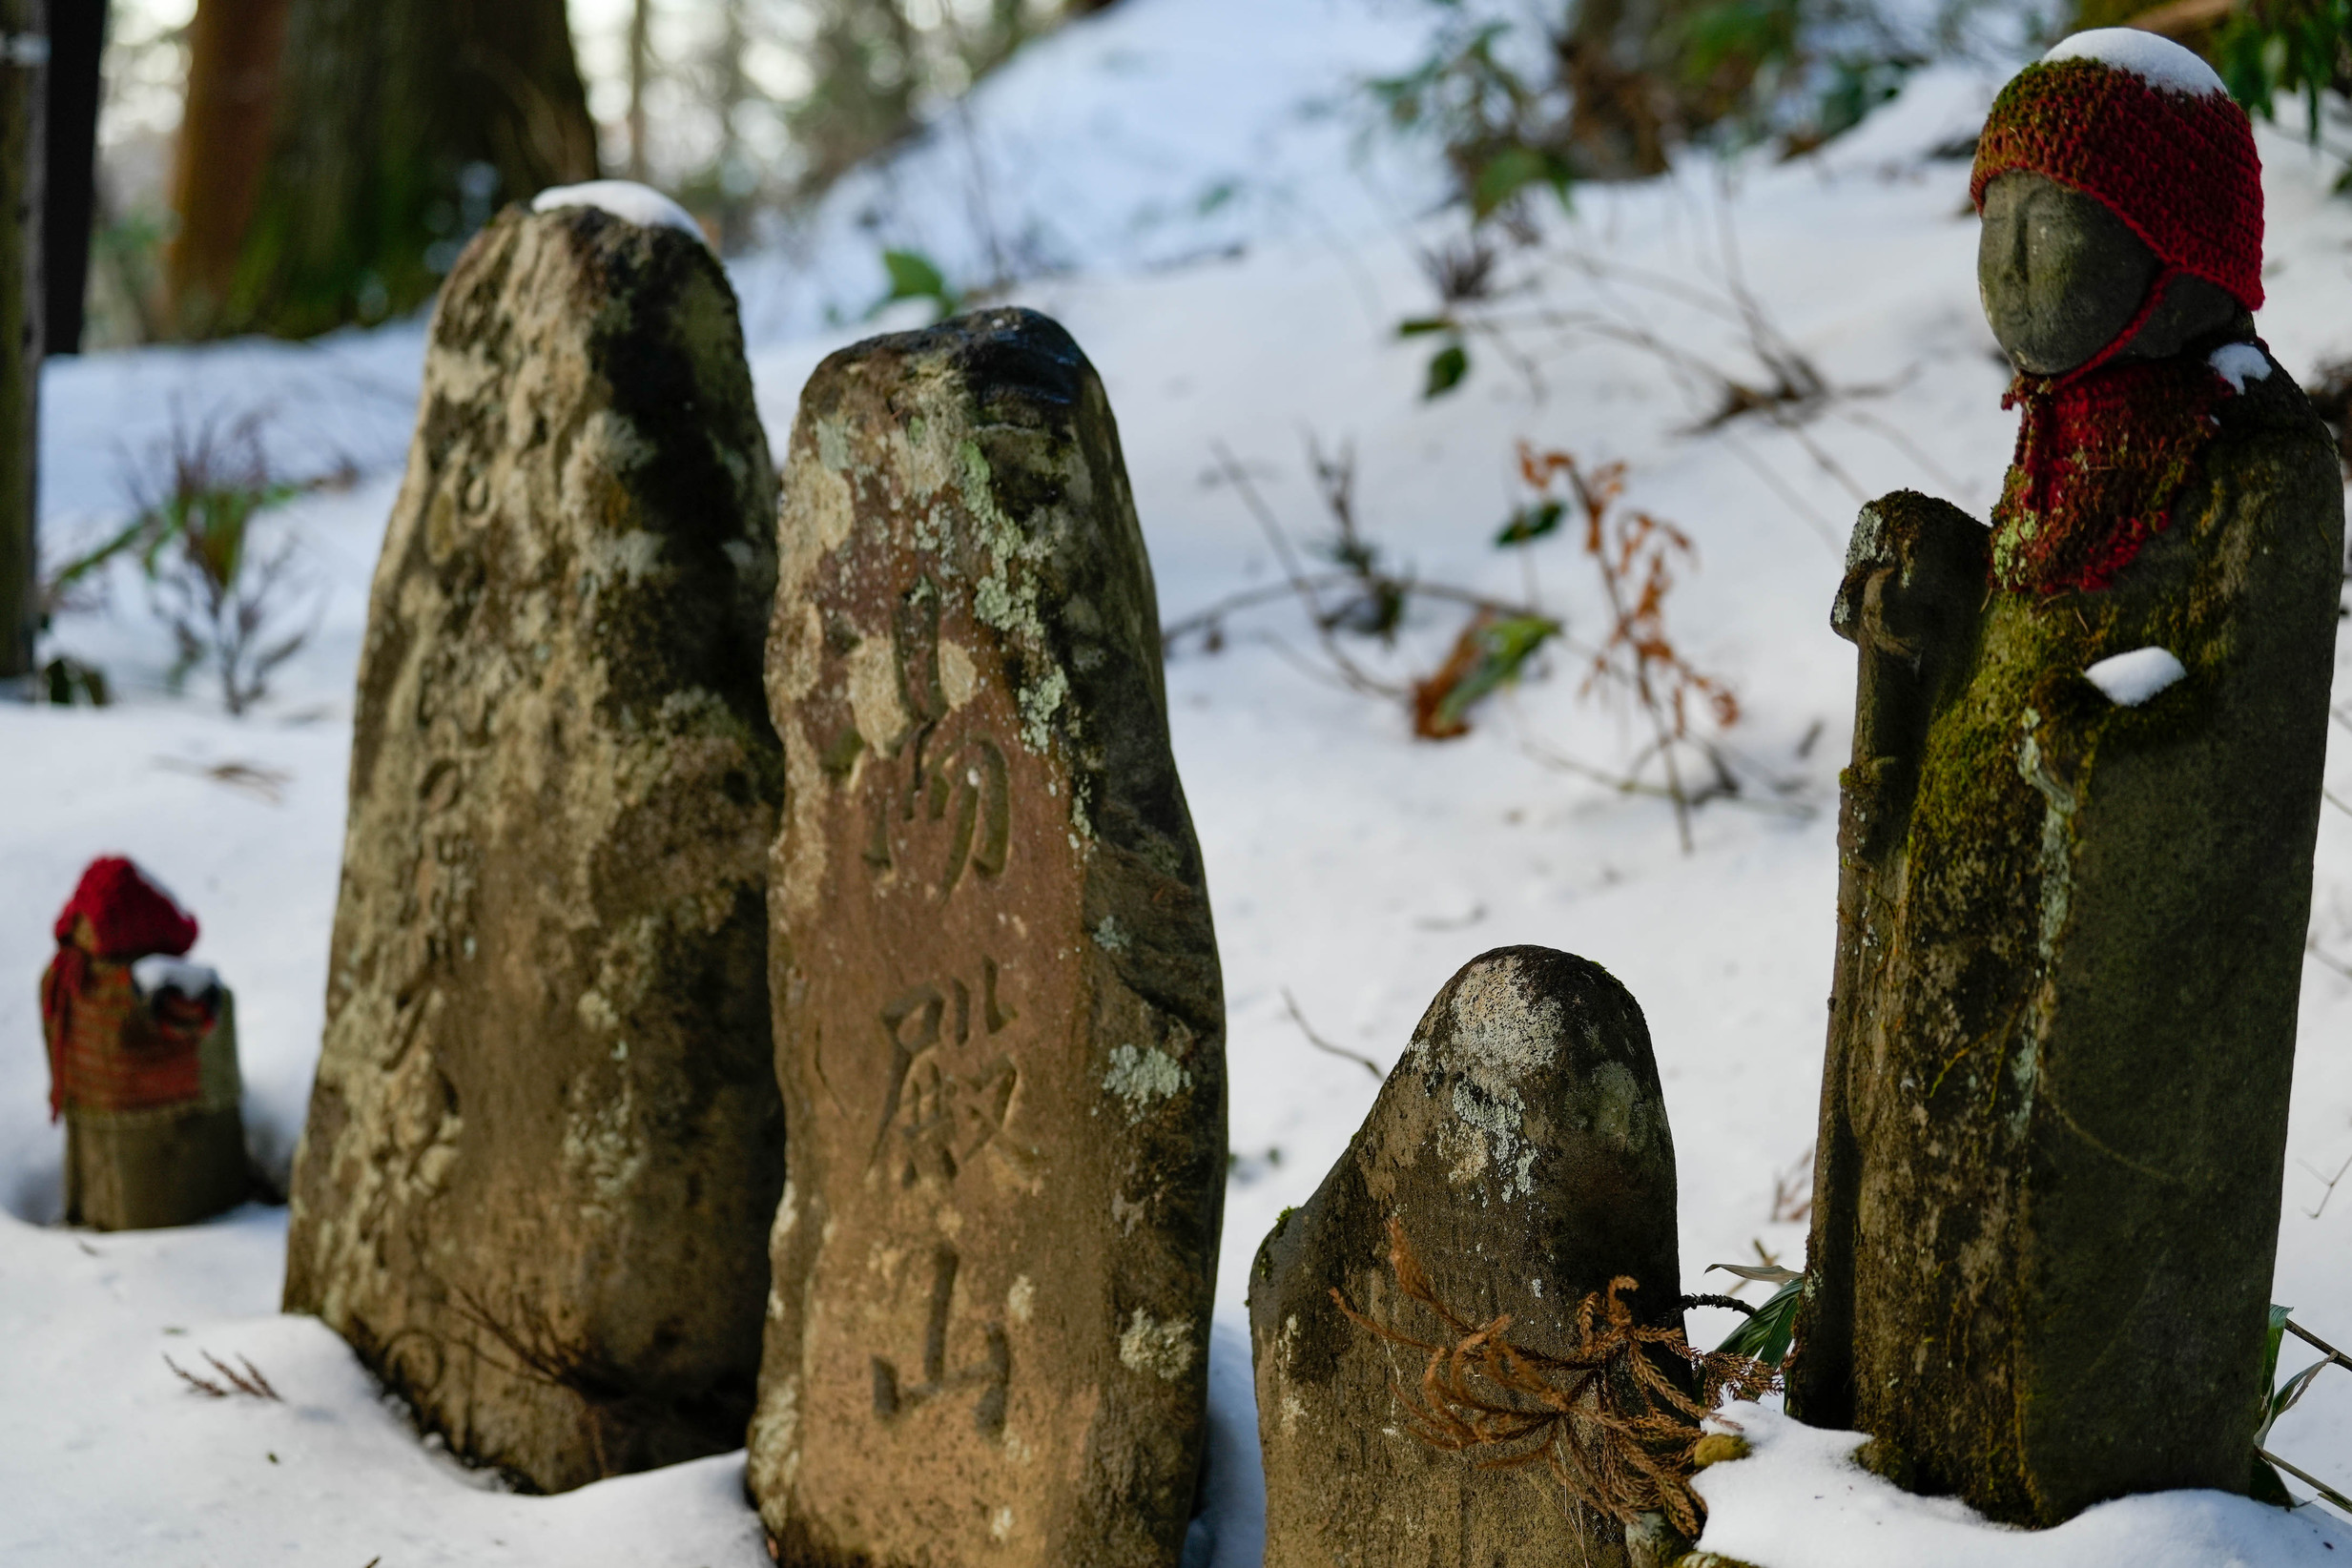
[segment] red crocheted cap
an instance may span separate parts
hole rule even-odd
[[[126,857],[105,856],[93,860],[85,871],[72,897],[57,918],[53,934],[60,943],[71,941],[77,918],[89,919],[96,958],[118,962],[156,954],[175,956],[187,953],[198,936],[198,923]]]
[[[2168,40],[2128,30],[2102,30],[2072,38],[2012,78],[1995,100],[1977,146],[1970,194],[1980,212],[1989,181],[2008,172],[2031,171],[2094,196],[2122,218],[2169,268],[2208,279],[2251,310],[2260,307],[2263,211],[2259,165],[2248,116],[2199,59]]]

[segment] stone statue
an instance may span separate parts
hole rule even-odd
[[[197,922],[138,865],[118,856],[93,859],[53,926],[58,951],[41,980],[41,1014],[52,1072],[52,1112],[66,1121],[66,1221],[102,1230],[154,1228],[193,1224],[233,1207],[248,1196],[250,1182],[242,1123],[233,998],[210,968],[182,960],[198,935]]]
[[[1853,763],[1842,779],[1840,921],[1806,1298],[1789,1374],[1791,1409],[1811,1423],[1869,1432],[1868,1461],[1913,1491],[1956,1494],[1994,1519],[2050,1525],[2115,1495],[2182,1486],[2247,1490],[2275,1243],[2342,556],[2342,490],[2325,429],[2252,330],[2260,299],[2260,175],[2247,118],[2197,57],[2156,35],[2110,29],[2073,36],[2007,85],[1981,136],[1970,189],[1983,216],[1979,273],[1987,317],[2018,373],[2006,403],[2023,410],[2015,457],[1989,530],[1946,503],[1901,491],[1863,509],[1831,621],[1861,653]]]

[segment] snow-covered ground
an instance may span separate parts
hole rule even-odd
[[[1686,652],[1739,691],[1738,752],[1788,788],[1705,808],[1686,856],[1662,802],[1607,792],[1541,757],[1618,764],[1640,738],[1622,712],[1580,696],[1573,660],[1484,710],[1465,740],[1415,743],[1402,712],[1325,679],[1294,608],[1232,616],[1222,652],[1186,645],[1167,667],[1174,740],[1207,864],[1228,983],[1233,1166],[1212,1357],[1214,1563],[1255,1568],[1259,1533],[1244,1292],[1247,1261],[1283,1207],[1303,1201],[1343,1148],[1377,1087],[1364,1067],[1312,1048],[1300,1025],[1385,1065],[1451,972],[1487,947],[1533,941],[1586,954],[1621,977],[1647,1010],[1678,1143],[1685,1289],[1715,1261],[1799,1260],[1805,1228],[1777,1198],[1805,1190],[1834,926],[1834,778],[1849,739],[1853,657],[1826,621],[1857,502],[1907,485],[1984,513],[2014,431],[1975,296],[1965,163],[1931,155],[1972,129],[1994,83],[1942,70],[1819,155],[1578,194],[1577,215],[1501,264],[1505,301],[1601,311],[1745,376],[1740,335],[1654,286],[1723,291],[1727,264],[1841,394],[1794,432],[1750,417],[1701,434],[1706,394],[1640,348],[1543,341],[1529,374],[1480,343],[1467,383],[1435,403],[1418,398],[1430,340],[1397,340],[1395,321],[1434,307],[1415,252],[1456,237],[1454,219],[1406,220],[1435,186],[1431,168],[1358,175],[1332,103],[1353,71],[1392,68],[1411,51],[1398,7],[1360,0],[1130,0],[1020,61],[974,108],[977,134],[1022,139],[1035,202],[1070,190],[1076,271],[1017,291],[1072,329],[1109,384],[1167,622],[1277,575],[1259,525],[1217,470],[1227,449],[1291,531],[1324,532],[1305,448],[1353,446],[1365,528],[1425,576],[1521,595],[1530,579],[1489,540],[1518,504],[1517,441],[1627,464],[1627,503],[1686,528],[1699,553],[1669,611]],[[320,1324],[277,1316],[284,1214],[258,1207],[191,1230],[113,1236],[64,1231],[32,984],[52,947],[47,924],[90,856],[128,852],[183,896],[205,924],[196,953],[236,985],[256,1151],[281,1168],[299,1133],[320,1027],[364,593],[412,420],[423,331],[414,321],[305,347],[243,343],[62,361],[45,379],[44,518],[53,550],[98,536],[174,425],[261,410],[273,461],[287,474],[358,473],[272,515],[299,549],[316,633],[256,714],[229,720],[200,682],[167,692],[172,649],[128,573],[104,608],[61,617],[51,646],[103,664],[125,698],[109,712],[0,709],[0,1562],[53,1566],[140,1556],[185,1564],[575,1562],[712,1568],[763,1561],[732,1456],[537,1499],[501,1495],[423,1447]],[[1755,1419],[1758,1458],[1710,1475],[1711,1544],[1772,1568],[1870,1562],[2344,1562],[2352,1530],[2314,1506],[2291,1516],[2212,1496],[2135,1501],[2042,1537],[1990,1530],[1847,1468],[1836,1442]],[[2324,1337],[2352,1344],[2352,1205],[2326,1201],[2352,1150],[2352,979],[2308,964],[2276,1297]],[[2290,372],[2352,353],[2352,209],[2298,140],[2264,133],[2271,225],[2264,333]],[[812,324],[879,291],[876,237],[843,217],[800,256],[740,266],[759,400],[779,446],[807,370],[861,330]],[[2272,1435],[2274,1451],[2352,1491],[2352,1374],[2326,1377]],[[2352,817],[2323,818],[2312,934],[2321,952],[2352,962]],[[1544,601],[1578,634],[1596,626],[1596,588],[1558,541],[1530,552]],[[284,1400],[205,1399],[165,1366],[247,1356]],[[1238,170],[1305,196],[1141,223]],[[1394,675],[1433,668],[1459,623],[1434,607],[1375,667]],[[2338,794],[2352,794],[2351,742],[2332,758]],[[1235,25],[1191,31],[1175,20],[1207,8]],[[1699,1312],[1692,1337],[1719,1338],[1730,1314]]]

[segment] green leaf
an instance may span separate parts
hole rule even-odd
[[[2268,1310],[2264,1363],[2260,1386],[2265,1393],[2265,1400],[2275,1382],[2278,1362],[2291,1309],[2273,1303]]]
[[[1496,536],[1495,542],[1499,547],[1514,547],[1533,542],[1556,531],[1564,516],[1564,505],[1557,500],[1547,500],[1518,508]]]
[[[942,314],[952,314],[958,307],[958,296],[949,286],[939,269],[930,258],[918,252],[886,249],[882,254],[882,260],[890,281],[890,291],[868,312],[869,318],[890,304],[905,299],[922,299],[936,300]]]
[[[1562,629],[1558,622],[1537,616],[1514,616],[1494,621],[1478,631],[1478,658],[1438,703],[1434,715],[1434,728],[1448,731],[1459,725],[1470,709],[1479,700],[1516,678],[1526,662],[1544,643]]]
[[[1408,319],[1398,323],[1397,332],[1399,339],[1456,330],[1456,324],[1452,319],[1444,316]]]
[[[1570,172],[1564,162],[1553,155],[1523,144],[1506,144],[1480,165],[1470,191],[1474,217],[1484,218],[1533,184],[1547,184],[1566,204]]]
[[[1454,390],[1462,381],[1469,371],[1469,360],[1465,346],[1458,340],[1439,350],[1429,362],[1423,397],[1427,400],[1433,400]]]
[[[1776,1369],[1787,1354],[1793,1333],[1795,1318],[1804,1294],[1804,1276],[1788,1280],[1752,1315],[1740,1325],[1718,1347],[1719,1351],[1751,1356]]]

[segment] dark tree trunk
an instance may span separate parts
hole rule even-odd
[[[547,186],[594,177],[597,150],[562,0],[290,0],[270,155],[232,281],[213,329],[300,337],[412,309],[430,298],[466,236],[502,201],[526,198]]]
[[[46,0],[0,0],[0,691],[31,676],[37,614],[36,482],[38,384],[42,353],[41,237],[45,78],[49,46]]]
[[[79,352],[95,195],[95,134],[100,94],[100,67],[109,10],[106,0],[65,0],[52,8],[52,44],[47,93],[43,254],[45,302],[44,352],[50,356]]]
[[[289,0],[201,0],[189,30],[189,70],[173,172],[172,205],[178,222],[166,254],[167,314],[174,330],[201,337],[229,297],[268,156]]]

